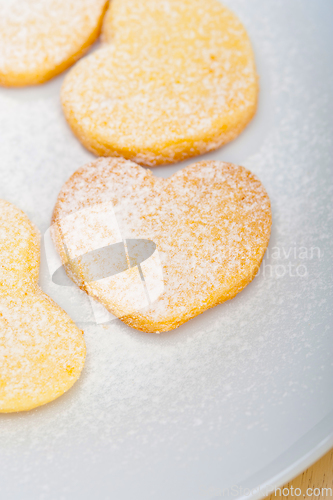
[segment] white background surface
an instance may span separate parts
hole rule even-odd
[[[225,488],[238,485],[254,487],[279,475],[280,482],[297,469],[295,462],[305,456],[308,463],[321,450],[333,443],[333,370],[331,253],[332,222],[333,42],[332,30],[333,4],[330,0],[230,0],[223,2],[230,6],[243,22],[253,42],[261,85],[259,109],[254,121],[237,140],[207,157],[240,163],[257,174],[267,189],[272,202],[273,228],[265,270],[236,298],[205,313],[172,332],[160,335],[143,334],[129,328],[117,320],[106,326],[83,325],[88,354],[82,378],[68,393],[51,404],[23,414],[0,415],[0,475],[1,495],[3,499],[98,500],[195,500],[219,498]],[[92,157],[73,136],[64,119],[58,99],[63,75],[47,84],[28,89],[0,89],[0,196],[22,208],[43,233],[48,228],[55,200],[62,185],[73,172]],[[183,165],[155,168],[155,175],[168,176]],[[300,258],[301,247],[318,249],[307,259]],[[290,271],[295,274],[298,265],[306,266],[306,276],[289,276]]]

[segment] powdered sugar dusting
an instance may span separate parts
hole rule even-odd
[[[107,326],[83,324],[88,355],[81,378],[69,392],[57,400],[34,411],[17,415],[1,415],[0,479],[2,496],[37,500],[131,498],[150,500],[209,500],[213,497],[222,498],[224,490],[235,485],[251,488],[250,477],[266,480],[265,467],[277,458],[284,469],[294,470],[290,450],[295,442],[310,456],[317,434],[307,434],[315,427],[319,432],[324,418],[328,429],[331,421],[333,382],[331,321],[332,297],[332,143],[333,131],[331,7],[327,1],[291,0],[223,0],[243,22],[253,42],[260,83],[258,112],[247,129],[234,141],[205,158],[242,165],[257,175],[267,190],[272,204],[273,223],[270,241],[259,275],[236,297],[199,315],[174,331],[159,335],[141,334],[116,320]],[[43,232],[48,228],[58,193],[71,174],[94,157],[80,145],[65,122],[59,103],[61,77],[35,89],[0,89],[2,117],[0,122],[1,196],[22,208]],[[299,247],[320,247],[320,258],[298,259]],[[177,165],[154,168],[154,175],[168,176],[185,166]],[[276,273],[291,260],[293,275]],[[295,267],[306,263],[307,276],[296,276]],[[47,289],[46,272],[41,267],[41,284]],[[276,246],[280,251],[280,260],[275,257]]]
[[[43,81],[58,73],[74,62],[85,51],[98,35],[99,27],[106,0],[0,0],[0,84],[11,85],[24,85]]]
[[[70,236],[73,248],[77,248],[81,240],[99,239],[99,229],[95,223],[95,236],[92,236],[90,226],[93,220],[79,230],[70,222],[76,211],[98,206],[107,200],[113,204],[118,220],[119,227],[123,238],[149,239],[155,242],[163,257],[162,261],[165,290],[161,297],[150,306],[126,320],[130,325],[146,331],[162,331],[172,329],[208,308],[233,297],[251,280],[258,269],[269,239],[271,219],[269,198],[259,180],[244,168],[220,162],[201,162],[183,169],[166,180],[154,177],[151,173],[129,161],[111,158],[99,160],[82,168],[71,177],[60,193],[54,214],[54,221],[59,220],[61,227],[72,231]],[[120,292],[117,287],[110,285],[109,296],[103,291],[103,303],[114,313],[114,304]]]
[[[84,145],[99,155],[120,156],[151,166],[163,163],[172,163],[216,148],[236,137],[247,124],[255,112],[257,97],[257,79],[251,46],[245,30],[235,15],[215,0],[166,0],[159,2],[152,0],[113,0],[105,18],[102,35],[105,42],[99,50],[76,65],[66,79],[62,91],[62,100],[66,117],[74,131]]]
[[[39,233],[22,212],[7,202],[0,200],[0,371],[0,413],[27,410],[46,403],[58,397],[70,388],[78,378],[83,367],[85,352],[85,347],[82,333],[64,312],[45,295],[37,285],[39,262]]]

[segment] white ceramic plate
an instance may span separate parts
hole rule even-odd
[[[269,249],[258,277],[236,298],[205,313],[173,332],[157,336],[138,333],[115,320],[107,326],[84,324],[88,355],[81,380],[64,396],[52,403],[27,413],[0,415],[0,480],[2,497],[6,499],[134,500],[193,500],[249,497],[246,487],[252,490],[252,498],[264,496],[266,487],[281,484],[307,466],[333,445],[332,288],[331,274],[332,232],[333,37],[332,33],[333,5],[330,0],[227,0],[227,4],[237,13],[247,28],[254,45],[261,87],[258,113],[246,131],[234,142],[207,157],[240,163],[255,172],[266,187],[272,201],[273,229]],[[45,85],[24,89],[0,89],[0,196],[22,208],[44,233],[47,229],[58,192],[69,176],[92,157],[73,136],[64,119],[58,98],[63,75]],[[167,176],[184,165],[154,169],[156,175]],[[42,286],[46,287],[44,262],[41,277]]]

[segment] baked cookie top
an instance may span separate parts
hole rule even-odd
[[[67,75],[62,90],[62,102],[66,117],[74,132],[86,147],[100,156],[119,156],[150,166],[179,161],[217,148],[235,138],[253,117],[257,103],[258,84],[253,53],[247,33],[238,18],[217,0],[166,0],[159,2],[155,0],[113,0],[104,20],[102,32],[103,44],[99,49],[79,62]]]
[[[56,230],[53,235],[59,252],[69,275],[79,286],[102,303],[111,312],[133,327],[146,332],[159,332],[173,329],[207,309],[233,297],[251,281],[257,272],[269,240],[271,224],[271,212],[269,198],[259,179],[245,168],[221,162],[206,161],[190,165],[167,179],[157,178],[150,171],[122,158],[100,159],[81,168],[66,182],[58,197],[54,212],[53,220]],[[106,277],[100,280],[86,279],[87,275],[83,255],[107,244],[111,245],[121,241],[150,240],[156,244],[157,253],[141,264],[141,279],[144,278],[151,299],[149,305],[133,307],[140,293],[140,272],[135,265],[129,266],[128,272]],[[111,224],[111,206],[114,211],[118,225]]]
[[[12,412],[32,409],[55,399],[69,389],[79,377],[84,364],[85,354],[85,345],[82,333],[63,310],[52,301],[38,286],[39,258],[39,233],[24,213],[8,202],[0,200],[0,412]]]
[[[41,83],[60,73],[81,57],[98,36],[107,0],[0,0],[0,84],[8,86],[21,86]]]

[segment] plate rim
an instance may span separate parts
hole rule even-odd
[[[272,461],[257,472],[240,483],[239,487],[240,491],[250,490],[248,494],[241,494],[234,498],[238,500],[259,500],[265,498],[271,489],[273,494],[275,488],[280,488],[303,472],[328,452],[333,446],[333,411],[331,411],[311,429],[300,438],[287,449]]]

